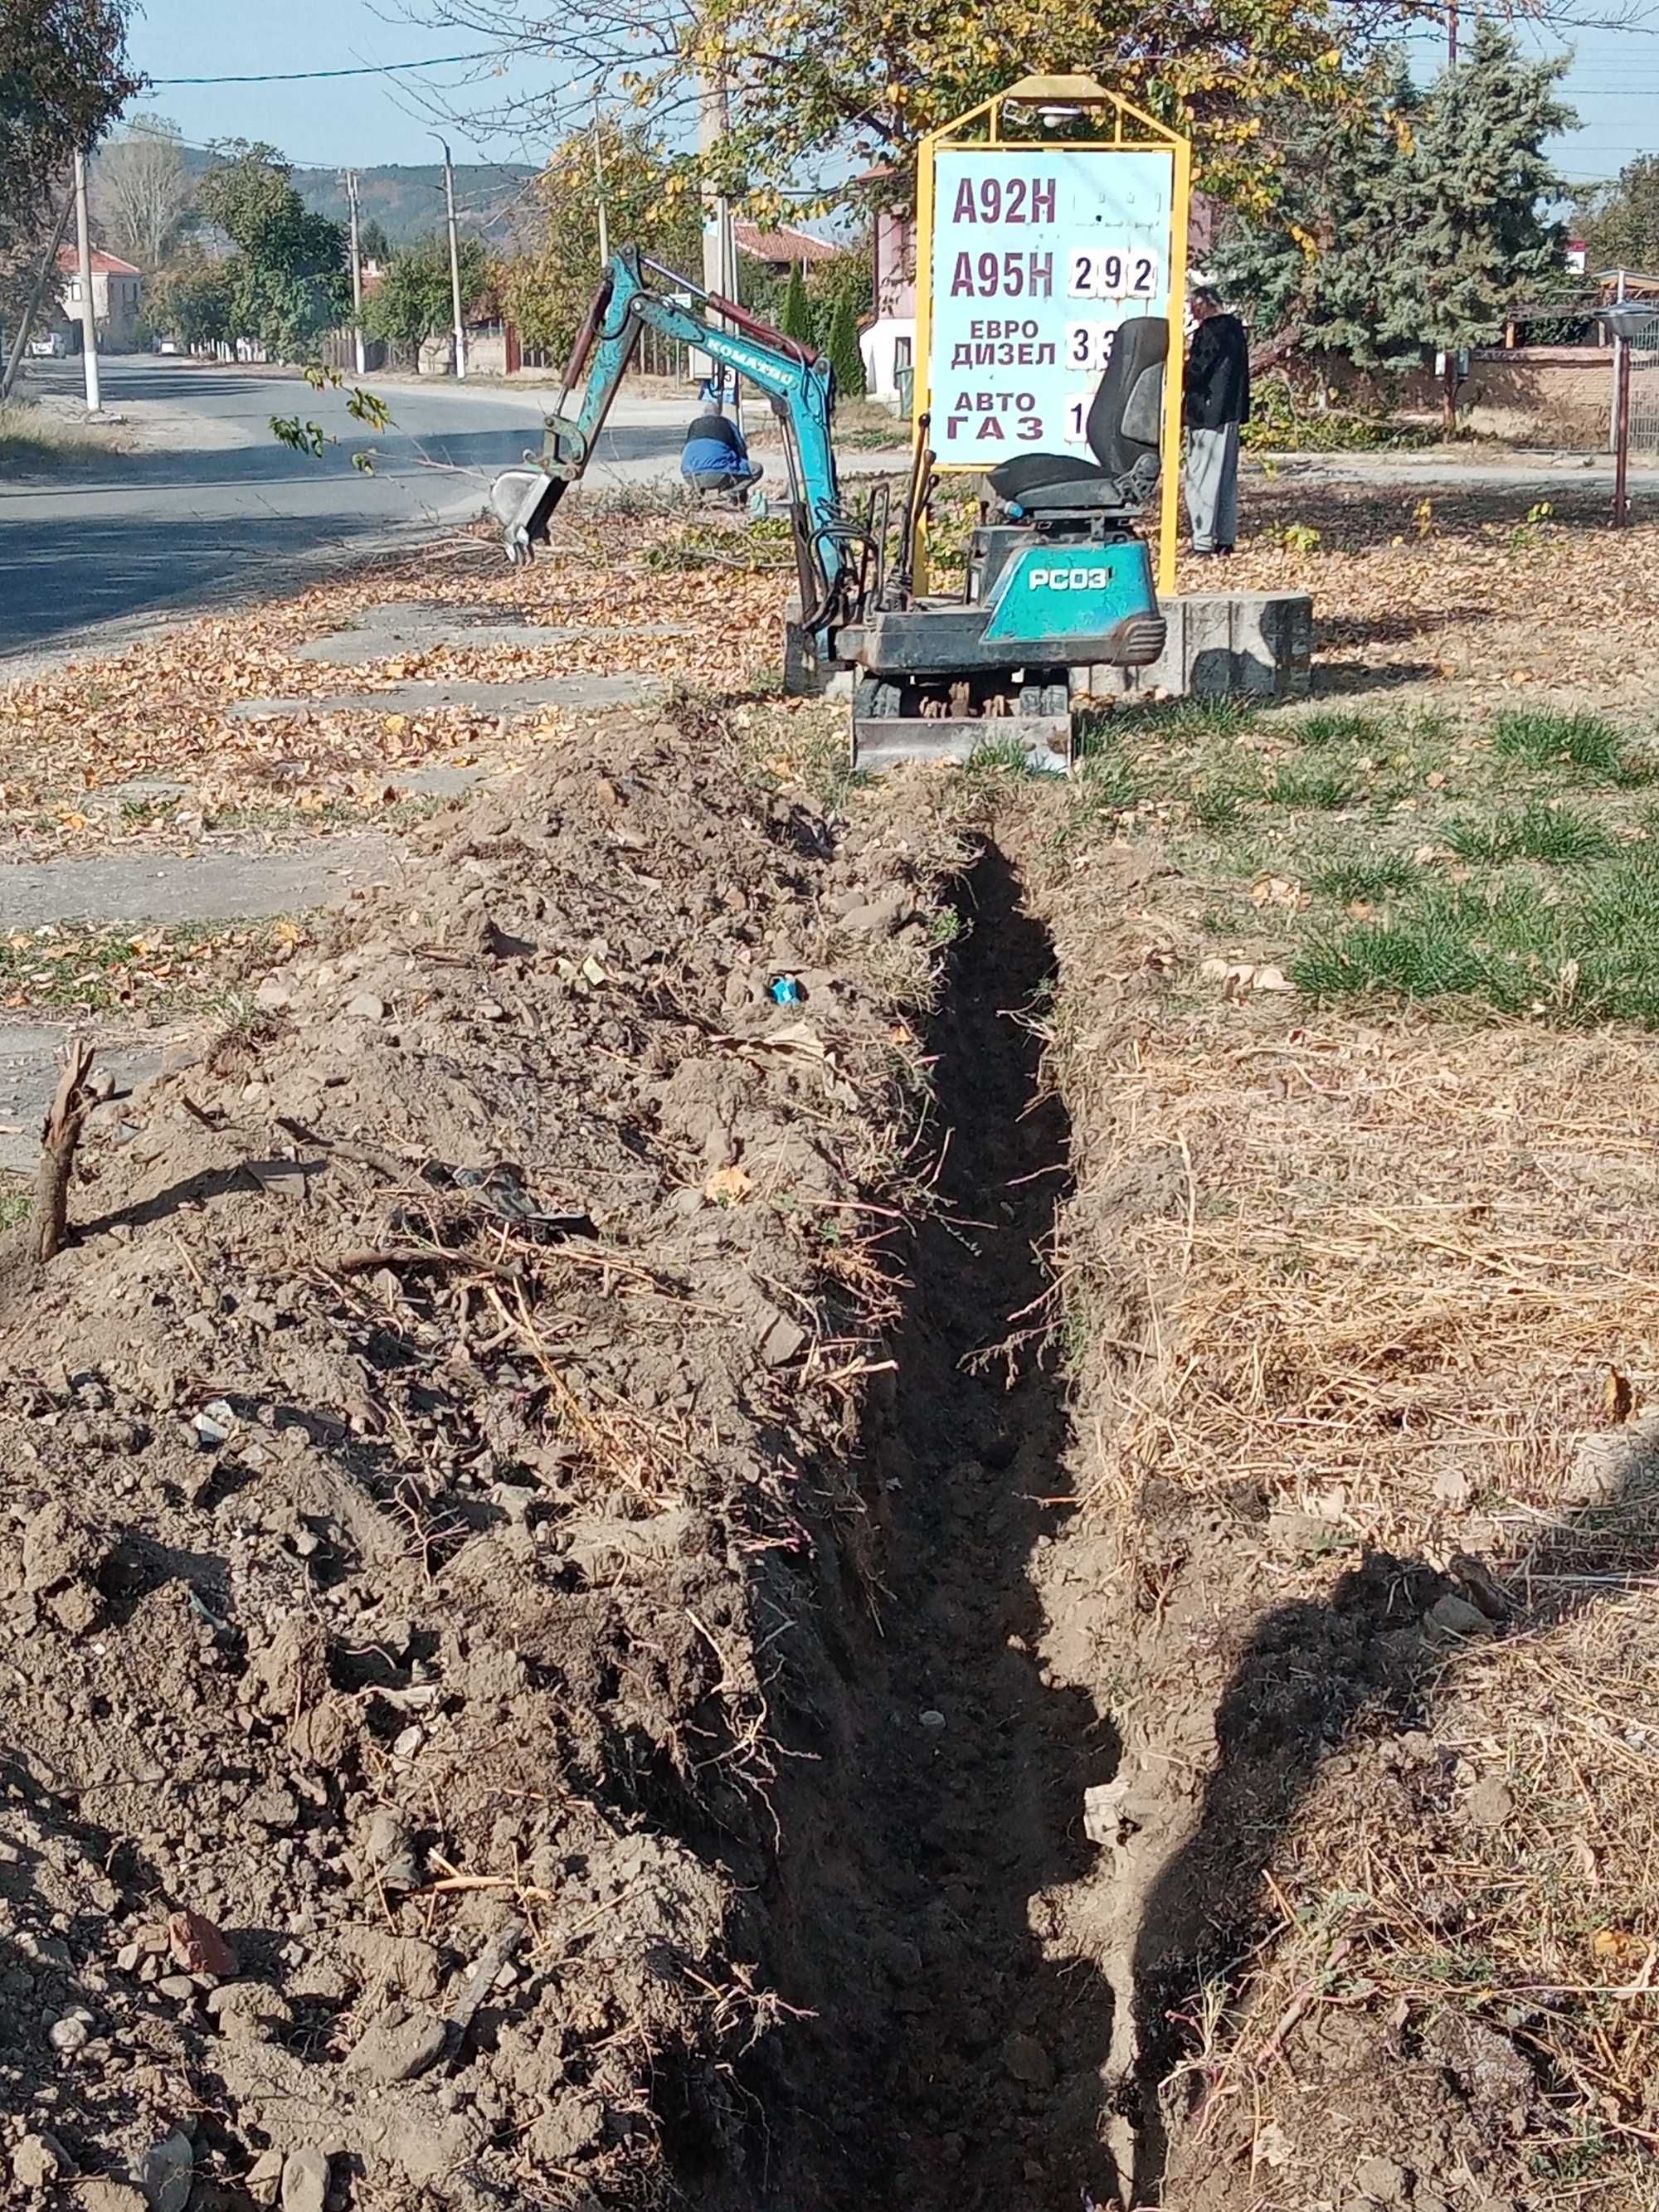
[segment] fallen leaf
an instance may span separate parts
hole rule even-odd
[[[729,1165],[713,1171],[702,1187],[703,1197],[717,1204],[739,1203],[753,1190],[753,1179],[739,1166]]]
[[[1633,1392],[1630,1378],[1615,1366],[1609,1364],[1604,1383],[1603,1398],[1605,1417],[1610,1425],[1621,1425],[1630,1418],[1633,1404]]]

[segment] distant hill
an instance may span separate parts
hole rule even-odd
[[[362,220],[380,222],[393,249],[441,228],[444,219],[443,175],[441,163],[364,167],[358,170]],[[495,241],[504,238],[508,218],[506,210],[536,171],[526,164],[457,164],[453,172],[459,227]],[[308,208],[344,223],[349,213],[340,171],[295,167],[293,183]],[[191,149],[185,154],[187,167],[194,176],[211,166],[211,156]]]
[[[369,167],[358,170],[361,220],[378,219],[393,248],[441,228],[444,220],[443,172],[441,163]],[[525,164],[457,164],[453,173],[459,227],[493,240],[505,234],[507,204],[514,200],[536,170]],[[349,213],[339,172],[295,167],[293,182],[309,208],[343,223]]]

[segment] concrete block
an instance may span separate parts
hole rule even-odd
[[[1297,593],[1238,592],[1176,595],[1160,602],[1169,626],[1167,647],[1158,662],[1140,670],[1096,665],[1086,672],[1086,688],[1076,681],[1085,672],[1073,672],[1074,686],[1098,697],[1212,696],[1231,694],[1278,697],[1304,696],[1311,687],[1312,603],[1310,596]]]

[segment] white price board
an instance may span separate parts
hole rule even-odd
[[[928,372],[929,439],[939,468],[985,470],[1018,450],[1085,453],[1085,420],[1120,326],[1131,317],[1169,313],[1175,185],[1174,151],[1152,147],[1052,149],[1023,146],[940,147],[935,160],[933,204]]]

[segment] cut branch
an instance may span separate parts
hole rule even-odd
[[[86,1085],[94,1059],[94,1046],[81,1038],[71,1037],[67,1045],[64,1067],[42,1130],[43,1151],[38,1173],[32,1242],[37,1262],[46,1263],[62,1249],[68,1230],[68,1194],[74,1159],[90,1099]]]

